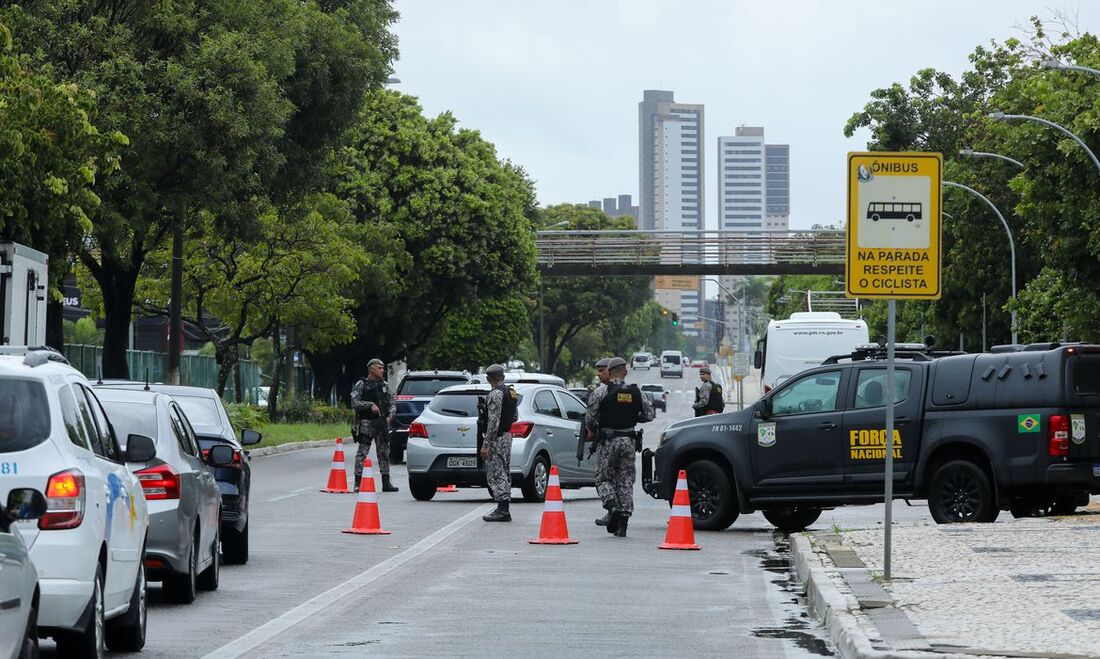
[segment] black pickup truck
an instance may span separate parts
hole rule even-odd
[[[894,498],[925,499],[937,523],[994,521],[1002,509],[1017,515],[1066,514],[1087,503],[1089,494],[1100,492],[1100,345],[1043,344],[1000,347],[993,352],[933,358],[918,350],[898,352],[895,375]],[[884,499],[885,415],[885,350],[864,349],[843,357],[836,357],[783,383],[749,408],[675,423],[662,434],[657,451],[643,451],[642,480],[646,493],[670,501],[678,470],[687,469],[694,527],[706,531],[728,528],[740,514],[760,510],[769,521],[784,531],[798,531],[815,522],[823,509],[844,505],[881,503]]]

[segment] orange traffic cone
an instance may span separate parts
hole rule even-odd
[[[458,488],[453,484],[449,484],[442,487],[437,487],[436,491],[440,493],[450,493],[457,492]]]
[[[673,500],[665,542],[659,546],[660,549],[699,550],[700,546],[695,544],[689,494],[687,483],[686,470],[680,469]]]
[[[532,544],[577,544],[578,540],[573,540],[569,536],[560,487],[558,468],[555,466],[551,466],[542,519],[539,538],[528,541]]]
[[[334,454],[327,485],[321,492],[330,493],[351,493],[348,487],[348,482],[343,449],[342,438],[338,436],[337,445]]]
[[[343,533],[356,534],[367,534],[374,535],[391,533],[380,528],[380,519],[371,459],[369,457],[364,459],[364,472],[361,479],[359,492],[354,513],[352,527],[342,531]]]

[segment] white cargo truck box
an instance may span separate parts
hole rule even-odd
[[[48,271],[48,258],[46,254],[22,245],[10,242],[0,242],[0,313],[0,345],[40,346],[45,345]]]

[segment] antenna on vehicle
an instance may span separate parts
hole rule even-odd
[[[146,371],[146,373],[144,390],[146,391],[150,391],[149,378],[149,369],[147,366]]]

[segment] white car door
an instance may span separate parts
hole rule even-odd
[[[103,490],[106,514],[105,535],[108,551],[108,559],[105,589],[105,607],[110,610],[126,605],[130,600],[138,573],[141,545],[144,538],[144,524],[138,524],[139,513],[144,514],[144,506],[139,507],[135,487],[136,480],[125,463],[113,431],[99,402],[88,387],[77,384],[85,396],[94,421],[92,441],[98,464],[104,473],[105,483]]]
[[[28,566],[22,541],[15,534],[16,530],[0,528],[0,656],[14,656],[23,636],[23,630],[26,620],[26,613],[30,605],[27,594],[22,592]],[[6,506],[6,501],[0,501],[0,505]]]

